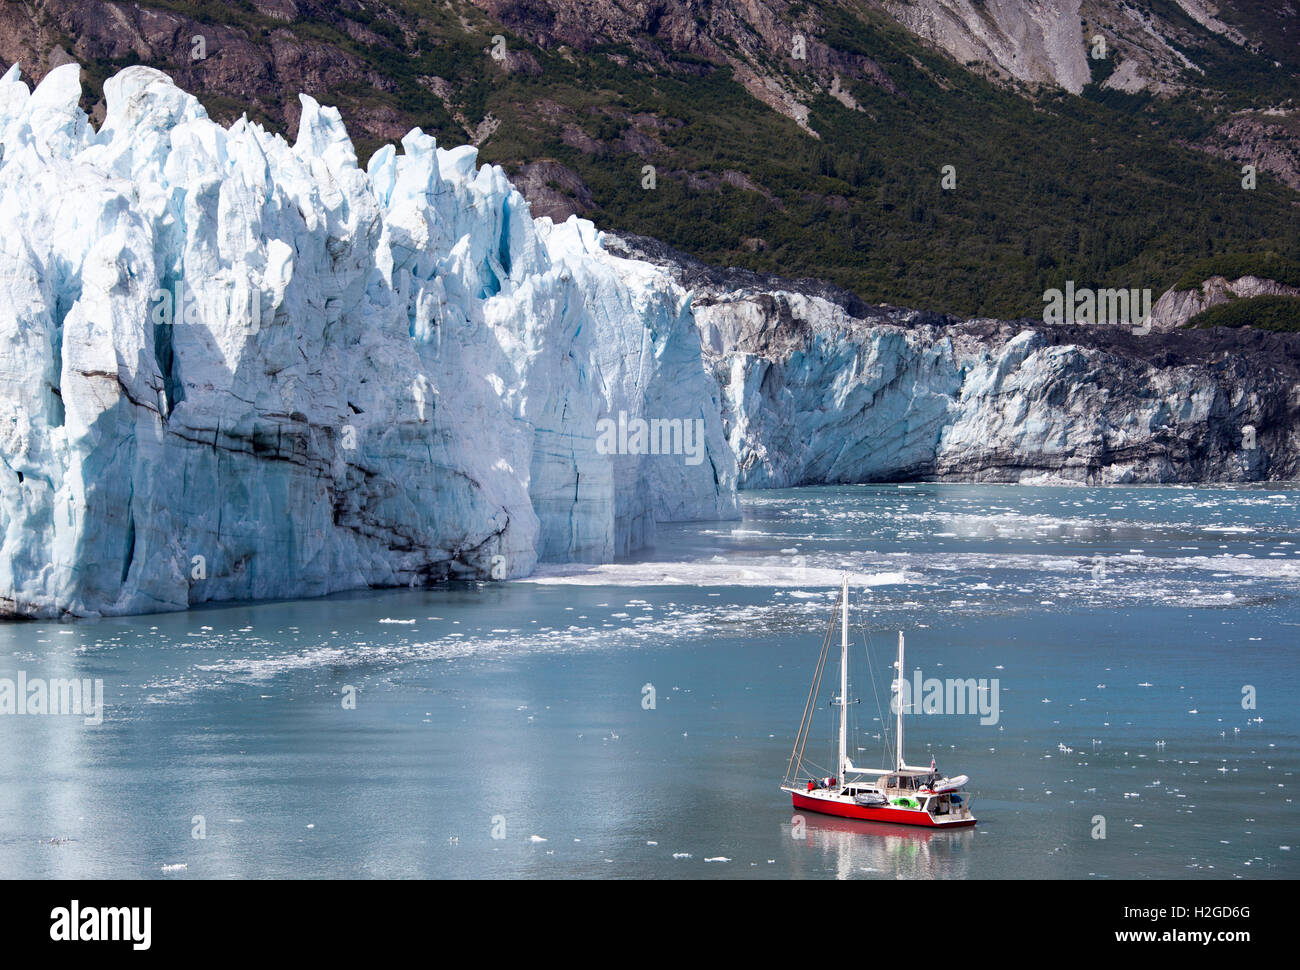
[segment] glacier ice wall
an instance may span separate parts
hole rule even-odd
[[[824,300],[796,293],[760,294],[736,291],[695,310],[723,395],[724,422],[739,465],[742,488],[778,488],[809,484],[858,482],[919,477],[932,471],[936,442],[954,415],[954,401],[964,378],[948,338],[928,339],[922,334],[891,326],[858,327],[842,309]],[[790,326],[795,320],[812,324]]]
[[[1118,327],[1035,328],[1002,321],[930,321],[927,314],[879,307],[860,308],[861,318],[823,297],[769,287],[697,286],[695,317],[722,395],[724,424],[738,463],[741,488],[917,479],[1102,484],[1293,479],[1300,468],[1300,385],[1286,367],[1285,335],[1216,335],[1198,331],[1135,336]],[[1227,351],[1224,340],[1240,340],[1237,350]]]
[[[213,600],[316,595],[349,588],[416,584],[452,577],[504,578],[528,573],[540,558],[603,561],[651,540],[655,521],[736,516],[736,467],[721,430],[719,392],[704,366],[686,292],[658,269],[608,253],[590,222],[536,220],[498,167],[479,167],[473,147],[443,150],[419,130],[375,154],[363,172],[337,112],[303,96],[300,129],[294,145],[242,118],[227,130],[211,121],[199,103],[152,68],[129,67],[105,83],[106,118],[97,132],[80,109],[79,68],[67,64],[30,91],[13,66],[0,82],[0,610],[10,615],[115,614],[168,610]],[[679,454],[607,454],[597,447],[598,422],[620,414],[702,421],[706,460],[693,464]]]

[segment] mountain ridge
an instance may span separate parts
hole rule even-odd
[[[1095,28],[1108,37],[1108,59],[1087,61],[1092,79],[1077,96],[1043,79],[1023,81],[992,62],[965,64],[903,26],[889,8],[947,9],[1033,27],[1035,4],[927,0],[918,4],[744,2],[654,3],[463,0],[441,6],[360,0],[335,6],[305,0],[127,3],[39,0],[0,7],[0,55],[35,76],[74,57],[87,64],[85,105],[95,119],[103,77],[132,61],[163,68],[227,124],[242,113],[286,134],[297,124],[296,90],[339,106],[363,158],[418,124],[445,145],[471,143],[513,175],[536,207],[560,218],[574,211],[614,230],[653,236],[716,265],[825,279],[871,302],[890,302],[961,315],[1019,316],[1033,313],[1044,291],[1073,278],[1079,285],[1166,288],[1198,257],[1266,248],[1296,257],[1294,172],[1300,171],[1300,122],[1294,112],[1297,60],[1284,49],[1295,25],[1263,4],[1149,4],[1150,16],[1130,21],[1125,3],[1083,3],[1075,54]],[[1191,52],[1194,71],[1168,51],[1144,66],[1152,85],[1112,82],[1124,64],[1140,61],[1144,46]],[[1248,38],[1244,47],[1188,15],[1189,6]],[[1239,188],[1245,158],[1259,161],[1257,190]],[[940,185],[945,165],[953,165],[956,191]],[[642,189],[647,164],[655,168],[655,190]],[[193,61],[195,36],[204,38],[204,58]],[[802,60],[791,47],[797,34],[805,40]]]

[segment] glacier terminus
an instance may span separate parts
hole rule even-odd
[[[363,172],[337,112],[305,96],[295,144],[242,119],[225,129],[156,69],[129,67],[106,82],[107,117],[97,132],[79,107],[79,67],[70,63],[29,91],[15,66],[0,81],[0,245],[3,418],[0,422],[0,607],[8,616],[107,615],[183,609],[204,601],[311,596],[358,587],[414,585],[449,578],[506,578],[528,574],[539,559],[601,562],[651,541],[655,521],[737,517],[736,463],[723,435],[717,389],[706,371],[686,292],[652,265],[609,255],[590,222],[537,220],[499,167],[479,166],[473,146],[444,151],[419,130],[375,154]],[[701,462],[674,455],[604,455],[597,450],[598,421],[620,413],[703,424]]]
[[[242,117],[226,129],[159,70],[130,66],[105,82],[106,116],[97,131],[80,107],[79,66],[67,63],[30,90],[14,65],[0,83],[0,614],[11,617],[100,616],[179,610],[204,602],[316,596],[351,589],[528,576],[540,562],[604,563],[653,544],[656,523],[739,518],[738,489],[927,479],[1078,484],[1286,480],[1300,473],[1300,379],[1274,334],[1180,331],[1136,337],[1124,329],[949,318],[870,304],[822,284],[710,268],[650,240],[601,232],[589,220],[537,218],[501,168],[479,164],[475,146],[442,149],[420,129],[377,151],[363,170],[338,112],[304,95],[294,143]]]

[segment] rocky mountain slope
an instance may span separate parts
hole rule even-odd
[[[1203,281],[1199,287],[1188,289],[1173,289],[1162,295],[1152,308],[1152,326],[1158,329],[1167,330],[1182,327],[1207,309],[1240,299],[1251,299],[1263,296],[1280,296],[1300,298],[1300,287],[1287,285],[1274,280],[1252,276],[1244,276],[1231,279],[1216,274]]]
[[[72,59],[86,66],[84,106],[94,122],[104,117],[103,80],[129,63],[164,69],[227,125],[247,111],[251,119],[291,137],[299,121],[298,91],[339,107],[363,159],[418,124],[445,145],[475,144],[485,160],[502,164],[541,211],[560,219],[575,212],[610,228],[655,236],[711,262],[784,275],[818,275],[870,298],[968,315],[1015,316],[1032,312],[1043,290],[1073,279],[1081,285],[1167,288],[1192,260],[1216,253],[1273,249],[1294,255],[1300,57],[1293,3],[1085,0],[1054,4],[1017,0],[809,0],[653,0],[455,0],[435,5],[406,0],[246,0],[217,4],[201,0],[17,0],[0,6],[0,56],[35,78]],[[1259,168],[1257,189],[1241,190],[1244,164]]]

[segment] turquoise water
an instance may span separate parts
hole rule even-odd
[[[746,494],[743,522],[661,525],[655,549],[614,566],[550,568],[529,582],[378,592],[121,619],[0,625],[0,678],[101,678],[107,710],[98,727],[75,716],[0,716],[0,875],[7,877],[853,877],[1259,878],[1299,876],[1295,790],[1300,721],[1296,655],[1300,616],[1300,490],[1222,489],[911,485],[803,489]],[[858,763],[877,764],[896,630],[907,632],[908,664],[928,677],[997,679],[999,719],[938,713],[907,718],[907,760],[970,775],[978,826],[953,833],[882,827],[794,813],[780,788],[841,570],[854,574],[853,708]],[[807,757],[830,765],[832,710],[824,690]]]

